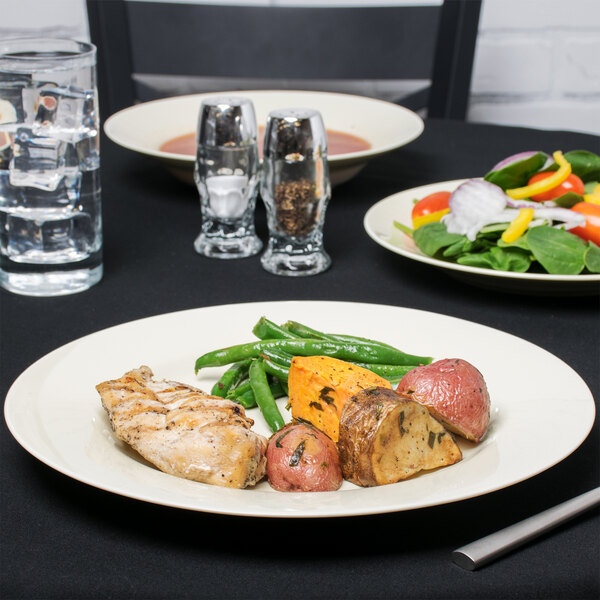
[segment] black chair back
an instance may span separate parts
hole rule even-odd
[[[140,101],[181,94],[240,89],[309,89],[355,93],[393,101],[415,110],[426,109],[429,117],[464,119],[467,111],[481,0],[447,0],[440,5],[336,7],[264,6],[146,2],[119,0],[87,0],[91,39],[98,46],[99,88],[103,117]]]

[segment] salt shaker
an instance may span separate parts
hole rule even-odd
[[[327,140],[325,127],[320,113],[314,109],[293,108],[271,111],[266,122],[260,190],[267,212],[269,235],[268,246],[260,261],[266,270],[277,275],[298,276],[314,275],[327,269],[332,261],[323,248],[323,228],[326,208],[331,195],[327,155]]]
[[[254,212],[258,190],[259,162],[256,119],[253,104],[249,99],[241,97],[215,96],[206,99],[202,102],[198,119],[197,148],[194,177],[200,197],[202,220],[201,232],[194,245],[197,252],[209,257],[227,259],[247,257],[259,253],[263,244],[255,233]]]

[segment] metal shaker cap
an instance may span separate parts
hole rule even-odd
[[[266,159],[281,160],[296,162],[305,160],[322,159],[327,156],[327,139],[325,127],[320,112],[314,109],[298,108],[272,110],[268,116],[265,131],[263,155]]]
[[[215,147],[224,146],[248,146],[257,142],[257,126],[253,103],[248,98],[231,96],[215,96],[204,99],[201,105],[198,121],[198,144]]]

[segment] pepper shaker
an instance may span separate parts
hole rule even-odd
[[[323,248],[323,228],[326,208],[331,195],[331,189],[327,159],[327,139],[325,127],[320,113],[314,109],[293,108],[272,111],[268,116],[265,132],[260,190],[266,208],[269,232],[268,246],[260,261],[266,270],[277,275],[296,276],[314,275],[327,269],[332,261]]]
[[[194,245],[197,252],[209,257],[227,259],[247,257],[259,253],[263,244],[255,233],[254,212],[259,180],[259,162],[256,119],[253,104],[248,98],[216,96],[205,99],[202,103],[198,121],[197,148],[194,177],[200,197],[202,220],[201,232]]]

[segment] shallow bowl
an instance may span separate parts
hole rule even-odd
[[[409,143],[418,137],[424,129],[423,120],[415,113],[396,104],[366,97],[345,94],[303,91],[239,90],[174,97],[138,104],[115,113],[104,123],[104,131],[112,141],[123,147],[159,160],[178,178],[189,183],[193,182],[194,155],[168,153],[160,149],[164,143],[174,138],[195,132],[199,108],[204,98],[217,95],[232,95],[248,97],[253,101],[259,126],[264,125],[269,112],[281,108],[311,108],[319,110],[328,129],[360,137],[367,141],[371,147],[366,150],[328,156],[332,185],[338,185],[351,179],[373,158]]]

